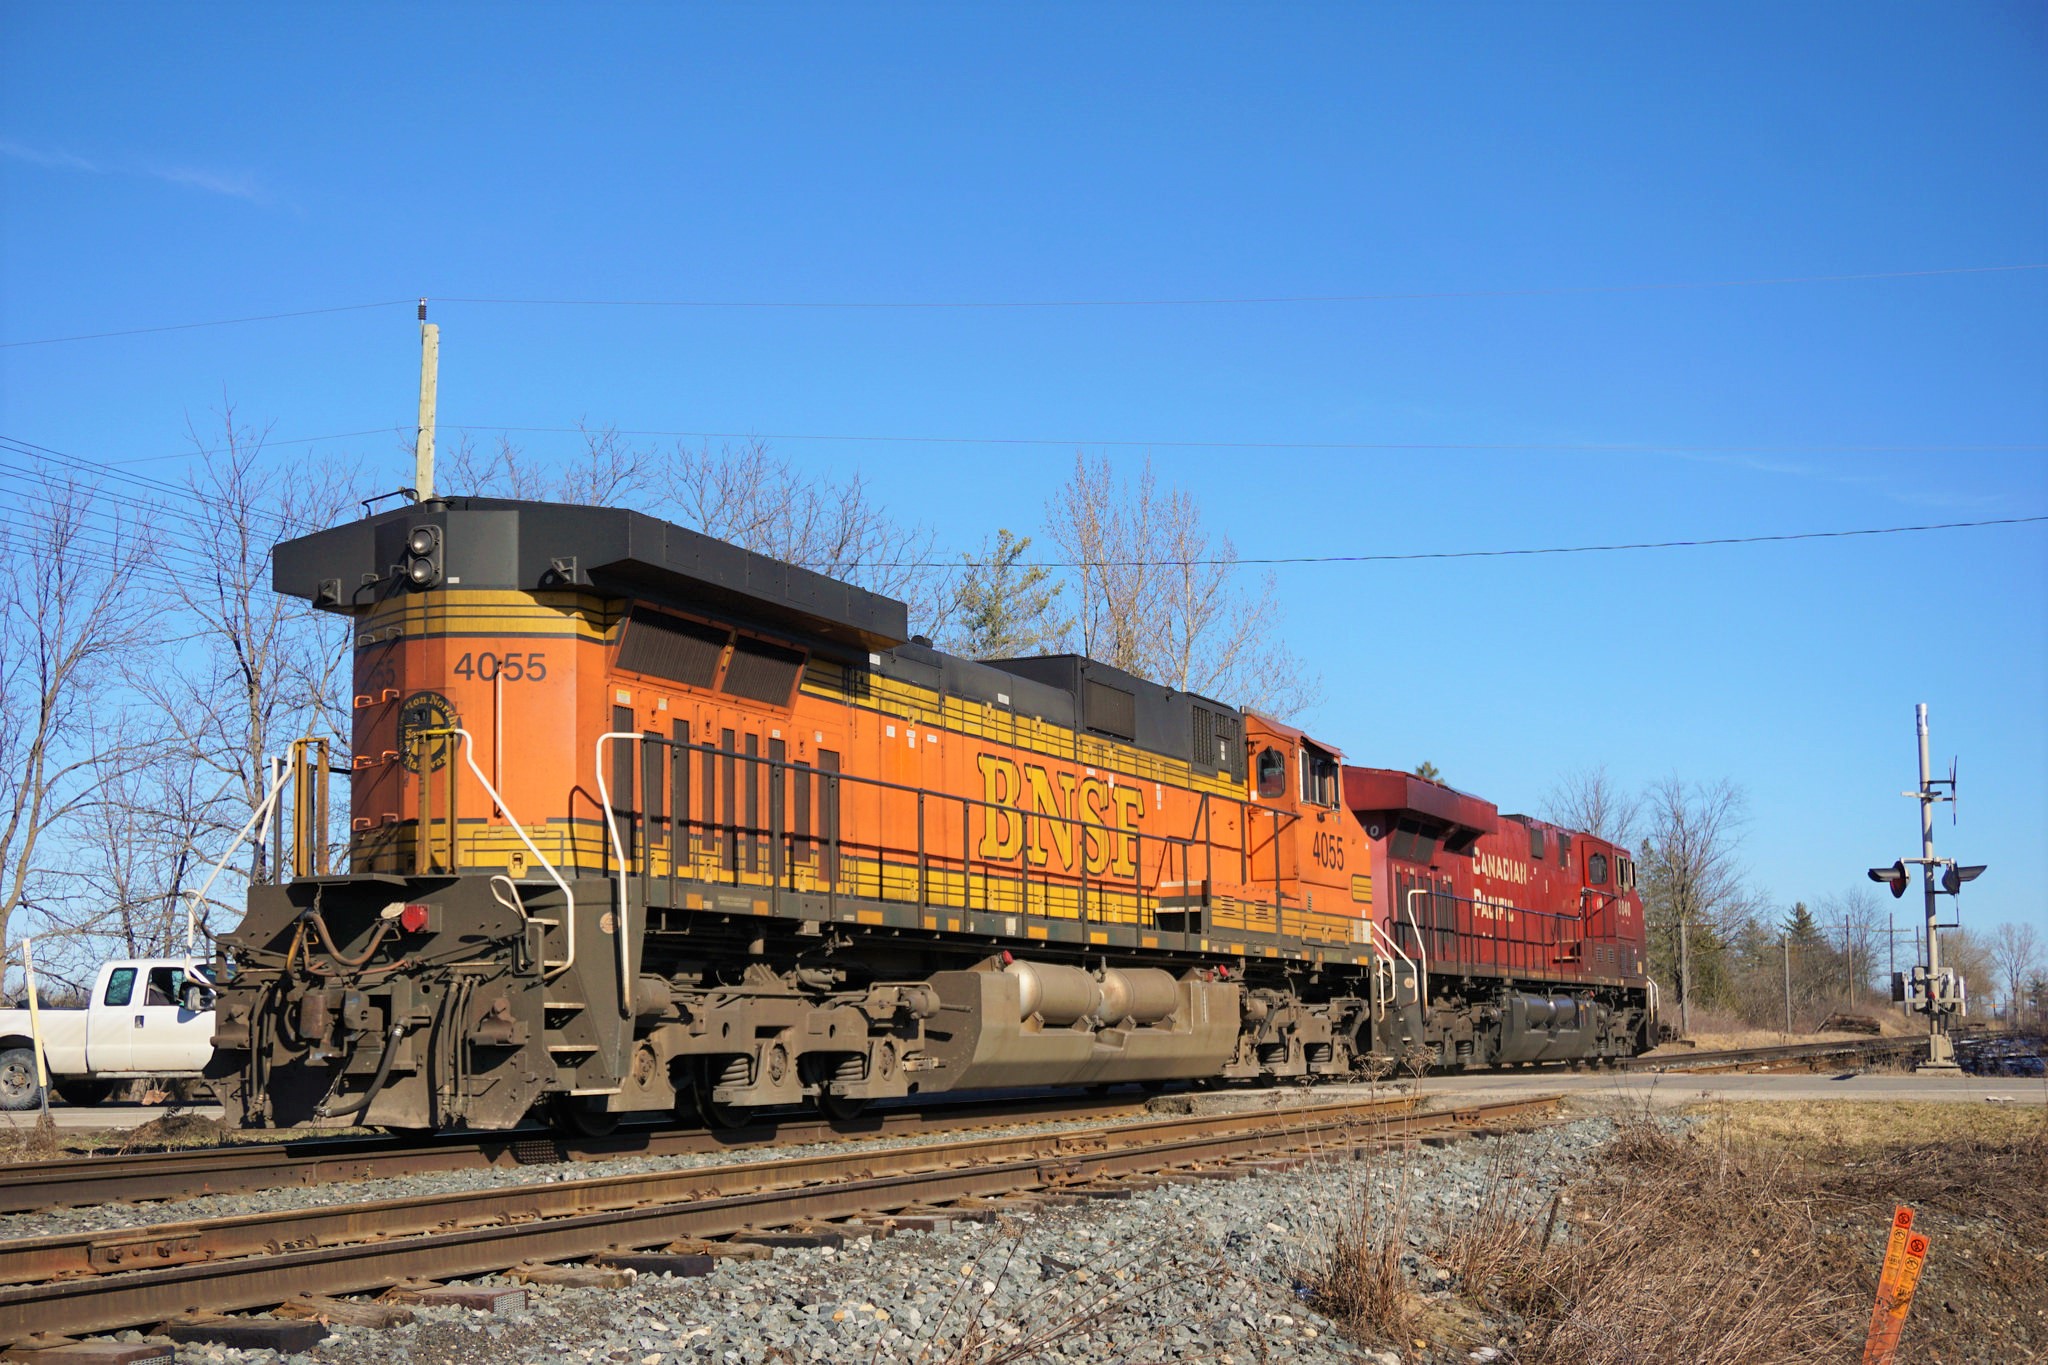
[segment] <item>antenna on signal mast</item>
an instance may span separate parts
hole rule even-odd
[[[415,498],[423,503],[434,499],[434,440],[437,391],[438,349],[438,326],[427,321],[427,299],[420,298],[418,308],[421,348],[421,374],[416,449]]]

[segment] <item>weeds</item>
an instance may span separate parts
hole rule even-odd
[[[1310,1267],[1305,1278],[1311,1303],[1317,1310],[1357,1333],[1404,1337],[1416,1315],[1417,1299],[1403,1272],[1402,1259],[1408,1244],[1409,1218],[1405,1175],[1400,1185],[1383,1197],[1375,1197],[1380,1185],[1370,1179],[1361,1182],[1356,1197],[1337,1211],[1325,1255]]]

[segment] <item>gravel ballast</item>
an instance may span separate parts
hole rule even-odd
[[[859,1239],[839,1249],[780,1251],[771,1260],[725,1260],[702,1279],[644,1275],[622,1289],[528,1288],[528,1311],[499,1318],[456,1309],[422,1308],[413,1324],[386,1330],[345,1328],[287,1365],[385,1365],[394,1360],[470,1365],[731,1365],[759,1361],[1080,1361],[1355,1362],[1442,1365],[1508,1357],[1511,1340],[1475,1347],[1425,1339],[1357,1345],[1308,1305],[1306,1284],[1340,1214],[1366,1196],[1403,1207],[1409,1219],[1407,1269],[1425,1303],[1449,1289],[1427,1254],[1428,1230],[1475,1208],[1497,1180],[1531,1203],[1578,1174],[1615,1129],[1607,1118],[1586,1118],[1531,1132],[1379,1154],[1369,1161],[1334,1161],[1232,1181],[1198,1180],[1141,1191],[1131,1198],[1007,1211],[996,1224],[956,1223],[947,1231]],[[182,1345],[180,1365],[270,1365],[276,1354]]]

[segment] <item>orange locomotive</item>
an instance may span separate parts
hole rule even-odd
[[[811,1102],[842,1115],[873,1099],[981,1087],[1348,1076],[1409,1059],[1448,1063],[1628,1052],[1651,1024],[1638,955],[1619,977],[1586,973],[1578,944],[1613,938],[1621,920],[1572,903],[1528,962],[1456,946],[1500,934],[1446,907],[1512,903],[1460,870],[1487,834],[1443,840],[1418,864],[1399,830],[1436,827],[1421,790],[1361,815],[1339,753],[1292,728],[1071,655],[975,663],[908,639],[903,604],[628,511],[472,498],[423,503],[279,545],[274,586],[353,619],[356,643],[348,871],[324,869],[312,769],[303,772],[292,880],[252,889],[246,921],[227,939],[212,1081],[232,1116],[252,1126],[341,1117],[400,1128],[509,1127],[538,1106],[587,1131],[629,1112],[677,1110],[725,1122],[751,1108]],[[1414,875],[1439,876],[1422,920],[1397,899]]]

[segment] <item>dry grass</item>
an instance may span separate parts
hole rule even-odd
[[[2048,1141],[2048,1089],[2035,1082],[2026,1103],[1946,1103],[1834,1101],[1823,1103],[1775,1102],[1709,1102],[1688,1108],[1718,1141],[1783,1147],[1798,1156],[1818,1160],[1857,1159],[1874,1149],[1904,1143],[1925,1144],[1957,1141],[2018,1142],[2031,1137]]]
[[[2039,1111],[1997,1113],[1992,1136],[1962,1116],[1986,1117],[1968,1106],[1854,1106],[1874,1112],[1837,1116],[1832,1105],[1799,1111],[1792,1106],[1716,1106],[1685,1138],[1676,1138],[1643,1115],[1625,1117],[1597,1167],[1544,1208],[1526,1209],[1504,1194],[1442,1231],[1442,1259],[1458,1273],[1462,1291],[1501,1320],[1518,1320],[1523,1336],[1514,1358],[1529,1365],[1605,1365],[1668,1360],[1713,1365],[1768,1361],[1794,1365],[1857,1359],[1871,1309],[1892,1204],[1913,1206],[1934,1247],[1906,1335],[1910,1359],[2011,1361],[2048,1355],[2048,1127]],[[1928,1140],[1899,1143],[1902,1130]]]
[[[1402,1257],[1408,1248],[1407,1192],[1404,1180],[1399,1188],[1382,1195],[1376,1182],[1366,1180],[1349,1206],[1336,1210],[1326,1252],[1304,1275],[1313,1307],[1359,1336],[1405,1339],[1417,1315],[1420,1300],[1402,1269]]]

